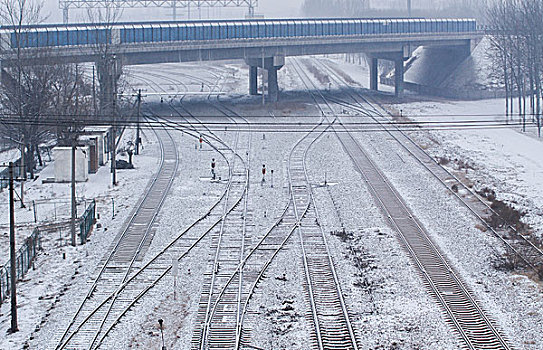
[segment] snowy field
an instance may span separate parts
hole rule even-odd
[[[539,236],[543,235],[543,158],[543,138],[537,138],[536,129],[532,123],[524,133],[521,126],[455,131],[431,131],[432,142],[427,143],[429,151],[436,157],[461,160],[471,165],[474,169],[467,169],[467,177],[481,188],[487,187],[495,189],[498,198],[512,204],[526,214],[525,218]],[[504,99],[462,102],[437,102],[411,103],[394,106],[403,109],[405,115],[415,121],[425,122],[460,121],[492,121],[504,123]],[[519,122],[516,116],[515,123]]]
[[[460,344],[435,301],[427,292],[396,236],[375,204],[348,156],[332,134],[325,134],[309,152],[308,169],[312,184],[320,184],[326,177],[331,186],[315,187],[316,200],[361,349],[459,349]],[[516,348],[534,350],[543,348],[542,285],[524,275],[495,269],[491,263],[502,251],[495,239],[476,228],[477,221],[403,150],[382,132],[358,133],[357,138],[394,185],[501,329]],[[87,291],[88,284],[115,236],[158,166],[159,146],[151,130],[145,130],[145,150],[135,160],[136,170],[119,171],[119,186],[111,188],[109,170],[106,166],[77,187],[78,197],[88,199],[97,198],[100,228],[95,228],[88,244],[74,248],[66,245],[66,235],[59,239],[58,233],[45,239],[45,251],[36,260],[36,267],[19,284],[19,332],[0,339],[0,349],[51,349]],[[254,122],[316,122],[318,114],[295,71],[291,59],[278,73],[282,91],[281,102],[261,107],[259,97],[247,97],[248,68],[241,62],[224,62],[201,64],[168,64],[127,68],[126,79],[135,90],[142,88],[145,97],[144,111],[175,116],[166,104],[179,101],[194,114],[205,120],[218,112],[208,107],[217,97],[185,96],[186,92],[222,92],[220,101]],[[497,196],[526,213],[525,220],[539,236],[543,236],[543,144],[532,131],[523,134],[516,126],[490,129],[440,130],[410,133],[433,156],[454,160],[449,165],[452,171],[460,160],[472,166],[462,175],[477,186],[496,190]],[[116,343],[108,342],[103,348],[151,349],[160,347],[160,334],[155,319],[163,318],[166,325],[164,333],[167,349],[189,349],[203,283],[203,273],[208,270],[209,240],[204,240],[180,265],[181,280],[174,300],[172,279],[166,279],[129,313],[111,335]],[[277,256],[249,305],[250,311],[246,322],[252,344],[263,349],[308,349],[308,321],[299,246],[293,239]],[[199,151],[196,139],[173,131],[180,155],[179,171],[155,226],[155,236],[144,259],[150,259],[185,227],[205,213],[223,189],[223,184],[201,180],[209,175],[210,158],[218,158],[218,174],[226,174],[225,164],[216,152],[208,148]],[[288,201],[286,162],[289,151],[303,133],[271,133],[253,132],[252,139],[249,197],[253,225],[249,233],[255,241],[276,219]],[[415,102],[419,97],[409,94],[400,104],[386,96],[390,109],[416,121],[448,122],[462,120],[483,121],[503,119],[503,99],[468,102],[427,98],[422,102]],[[357,88],[367,87],[369,80],[367,66],[347,63],[340,57],[319,57]],[[42,184],[38,179],[27,187],[27,200],[69,196],[69,184]],[[310,57],[299,60],[322,89],[341,95],[340,87],[308,67],[315,66]],[[9,326],[9,305],[8,301],[0,307],[0,330],[5,332]],[[260,171],[262,164],[275,171],[273,189],[269,177],[263,185]],[[234,132],[220,131],[216,135],[231,143]],[[117,210],[112,218],[112,198]],[[125,137],[131,138],[134,130],[130,129]],[[391,87],[381,87],[391,93]]]

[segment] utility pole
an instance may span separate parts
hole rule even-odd
[[[71,235],[71,245],[75,247],[77,243],[76,242],[76,217],[77,213],[76,192],[76,156],[77,132],[77,126],[74,118],[73,130],[72,139],[71,162],[71,219],[70,223]],[[77,116],[79,112],[79,95],[78,72],[78,65],[76,65],[75,68],[76,93],[75,108],[75,115]]]
[[[20,192],[21,208],[25,208],[24,199],[24,186],[26,178],[26,168],[25,161],[26,155],[25,142],[23,142],[21,146],[21,160],[20,165],[19,176],[21,180],[21,190]],[[24,141],[24,136],[23,139]]]
[[[18,331],[17,318],[16,284],[16,258],[15,225],[14,202],[14,167],[12,161],[9,164],[9,197],[10,203],[9,207],[10,213],[10,267],[11,311],[11,327],[10,331],[13,333]]]
[[[76,163],[76,135],[74,134],[72,139],[71,170],[71,220],[70,224],[71,234],[71,245],[75,247],[76,245],[76,227],[75,223],[76,219]]]
[[[264,87],[265,89],[264,78],[264,71],[265,63],[264,52],[264,48],[262,48],[262,105],[265,105],[265,92]]]
[[[141,89],[138,90],[137,103],[137,120],[136,139],[136,147],[135,154],[138,155],[139,155],[139,149],[141,140],[140,139],[140,117],[141,97]]]
[[[95,72],[95,65],[93,65],[92,74],[92,89],[93,104],[94,116],[96,119],[97,113],[97,106],[96,91]]]
[[[111,146],[110,144],[111,152],[111,161],[112,185],[115,186],[116,184],[116,140],[115,117],[115,113],[113,113],[113,122],[111,135],[110,140]]]
[[[407,0],[407,4],[408,16],[410,19],[412,16],[412,0]]]
[[[112,185],[116,187],[116,124],[115,126],[116,120],[116,102],[117,96],[116,85],[115,81],[117,77],[116,76],[116,71],[115,58],[113,58],[112,64],[109,68],[113,70],[109,76],[111,80],[110,84],[111,83],[113,95],[112,118],[112,130],[111,145],[112,157],[111,155],[112,162],[111,166],[112,180]]]

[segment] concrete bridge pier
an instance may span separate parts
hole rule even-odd
[[[252,95],[257,95],[258,77],[258,68],[267,70],[268,83],[267,81],[268,102],[277,102],[279,98],[279,88],[278,84],[277,71],[283,67],[285,63],[285,56],[271,56],[273,57],[247,58],[245,60],[250,67],[249,72],[249,93]]]
[[[104,116],[113,116],[115,104],[116,103],[118,82],[122,73],[122,60],[114,55],[110,55],[109,57],[103,58],[95,63],[99,87],[99,115]]]
[[[270,102],[277,102],[279,99],[279,88],[278,83],[277,72],[282,66],[278,67],[276,66],[272,66],[267,69],[268,73],[268,98]]]
[[[395,65],[395,93],[396,97],[400,97],[403,95],[404,91],[404,62],[403,57],[395,59],[394,61]]]
[[[258,67],[256,66],[250,66],[249,71],[249,91],[250,95],[258,95]]]
[[[370,79],[370,88],[371,90],[378,91],[378,62],[379,62],[378,58],[369,57]]]
[[[394,82],[395,90],[395,95],[398,97],[402,96],[404,92],[404,75],[405,71],[404,66],[404,61],[409,57],[409,53],[403,52],[396,53],[388,53],[372,54],[368,56],[369,60],[370,78],[370,89],[378,92],[378,83],[379,79],[378,72],[378,64],[380,59],[392,61],[394,62],[395,70],[394,74],[395,78]]]

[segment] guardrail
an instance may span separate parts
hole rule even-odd
[[[83,214],[80,219],[80,234],[81,244],[86,244],[87,238],[91,231],[92,227],[96,220],[96,203],[94,199],[89,205]]]
[[[38,250],[41,250],[41,243],[40,230],[36,227],[33,232],[26,240],[23,246],[18,249],[16,256],[16,274],[17,280],[22,279],[32,265],[32,263],[37,254]],[[10,295],[10,261],[9,261],[0,268],[0,305]]]

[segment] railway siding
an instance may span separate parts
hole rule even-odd
[[[161,129],[156,131],[161,147],[161,162],[155,177],[150,181],[144,194],[140,199],[115,240],[109,252],[103,260],[103,264],[93,282],[89,287],[89,292],[67,326],[59,337],[59,343],[56,349],[92,349],[105,327],[110,324],[111,319],[126,303],[126,298],[116,303],[117,296],[110,297],[127,279],[130,273],[136,268],[135,264],[144,253],[152,234],[152,227],[171,186],[177,170],[178,158],[176,144],[167,131]],[[104,302],[109,298],[109,302]]]
[[[387,217],[390,223],[398,232],[400,240],[411,257],[426,285],[443,308],[452,326],[457,329],[460,338],[468,349],[510,349],[508,344],[482,309],[468,289],[463,283],[447,260],[430,239],[425,229],[412,214],[396,191],[386,178],[371,160],[362,148],[349,133],[337,133],[340,140],[366,182],[376,201]]]

